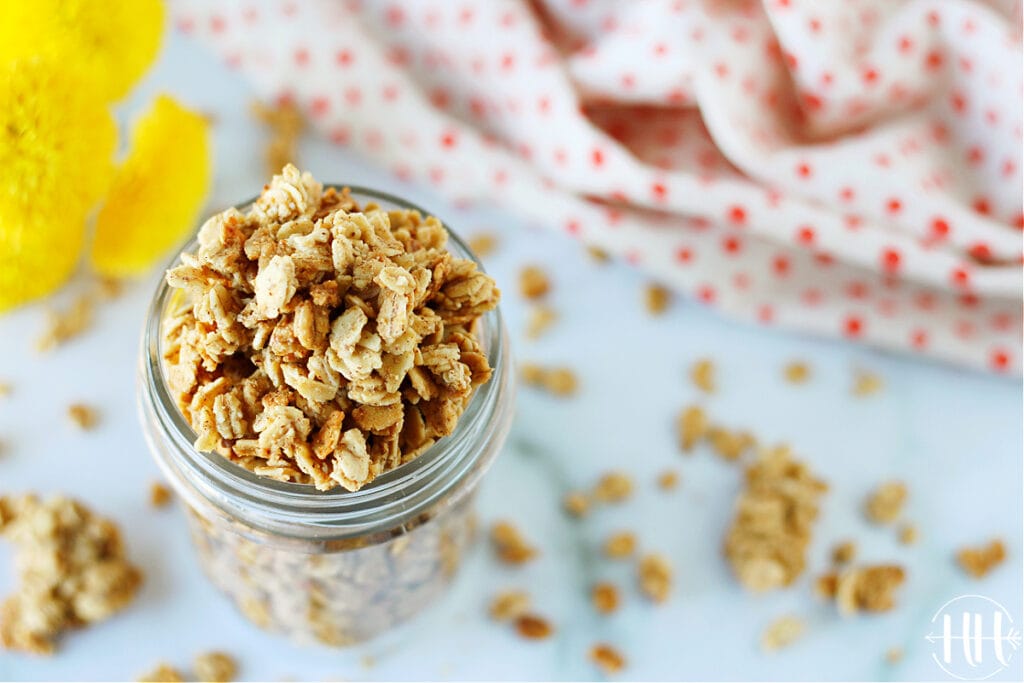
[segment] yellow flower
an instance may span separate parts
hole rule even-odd
[[[73,77],[57,63],[38,59],[12,61],[0,66],[0,311],[53,291],[67,279],[78,262],[88,213],[103,193],[110,180],[117,128],[103,99],[79,77]]]
[[[92,252],[92,264],[101,274],[113,276],[136,275],[148,269],[155,259],[180,240],[193,228],[206,195],[211,173],[208,125],[203,117],[182,107],[165,94],[156,99],[150,110],[136,124],[129,156],[117,171],[107,201],[99,212]]]
[[[158,53],[165,17],[165,9],[161,0],[120,0],[113,2],[97,0],[3,0],[0,4],[0,61],[37,56],[43,56],[59,62],[66,68],[79,70],[93,79],[105,98],[112,101],[123,97],[146,71]]]

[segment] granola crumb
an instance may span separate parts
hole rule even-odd
[[[903,649],[899,647],[892,647],[887,650],[885,658],[888,663],[893,664],[899,663],[903,659],[904,655]]]
[[[790,585],[802,574],[806,565],[806,552],[810,542],[812,525],[818,514],[819,499],[827,489],[826,485],[815,477],[806,465],[790,457],[787,449],[777,449],[762,452],[758,460],[747,468],[745,489],[737,499],[735,517],[725,539],[725,553],[739,582],[752,592],[762,592]]]
[[[520,636],[527,639],[536,640],[548,638],[553,632],[553,628],[547,620],[537,615],[531,614],[522,614],[516,618],[515,623],[516,629]]]
[[[594,489],[593,494],[594,499],[599,502],[614,504],[623,502],[631,496],[633,489],[632,479],[625,472],[615,471],[610,471],[601,476]]]
[[[276,173],[287,165],[297,161],[297,143],[305,127],[305,121],[297,106],[289,101],[282,102],[274,106],[268,106],[259,101],[253,101],[251,109],[253,115],[270,129],[271,135],[264,152],[266,164],[269,173]]]
[[[576,375],[571,369],[564,367],[556,367],[548,368],[533,364],[522,364],[522,378],[525,384],[542,389],[553,395],[561,397],[567,397],[575,394],[578,386]]]
[[[903,524],[898,531],[898,539],[901,544],[906,545],[912,545],[916,543],[919,537],[919,532],[917,526],[909,522]]]
[[[848,616],[861,612],[884,612],[895,608],[895,593],[905,580],[905,570],[899,565],[875,565],[847,569],[837,575],[826,575],[818,581],[818,593],[828,597],[833,597],[841,615]]]
[[[982,578],[1003,562],[1006,557],[1006,551],[1003,542],[999,539],[994,539],[985,545],[976,547],[964,547],[957,552],[957,560],[964,572],[973,578],[978,579]]]
[[[570,491],[563,499],[563,507],[567,513],[574,517],[579,518],[584,516],[588,513],[590,504],[588,498],[584,493],[577,491]]]
[[[13,387],[10,383],[0,382],[0,398],[5,398],[9,396],[13,393]]]
[[[603,264],[609,262],[611,258],[610,254],[605,250],[596,246],[588,246],[586,250],[588,255],[596,262]]]
[[[78,501],[58,495],[42,502],[36,495],[0,497],[0,534],[13,544],[15,566],[19,576],[18,588],[0,604],[0,645],[8,649],[40,654],[51,654],[55,648],[55,641],[64,631],[104,620],[123,609],[133,600],[142,581],[142,573],[127,561],[119,531],[114,523],[98,516]]]
[[[785,380],[791,384],[805,384],[810,378],[811,373],[810,368],[805,362],[799,361],[792,361],[785,366],[783,372]]]
[[[518,590],[508,590],[497,594],[492,600],[489,607],[489,616],[496,621],[511,621],[526,613],[530,606],[530,598],[526,592]]]
[[[795,616],[789,615],[775,620],[768,625],[762,634],[761,641],[762,650],[766,652],[775,652],[791,645],[804,635],[806,626],[803,620]]]
[[[169,505],[173,498],[171,490],[165,485],[159,482],[153,482],[150,487],[150,505],[155,508],[163,508]]]
[[[483,231],[475,233],[467,239],[467,245],[472,253],[478,257],[483,258],[492,254],[496,249],[498,242],[497,236],[492,232]]]
[[[848,564],[855,558],[857,549],[856,544],[850,540],[846,540],[834,546],[832,553],[832,562],[837,565]]]
[[[532,308],[529,314],[526,330],[526,336],[528,339],[535,340],[541,337],[558,319],[558,313],[553,309],[544,305],[537,305]]]
[[[142,675],[138,679],[139,683],[182,683],[186,680],[186,676],[181,671],[166,663],[161,662],[152,670]]]
[[[728,462],[736,461],[742,458],[746,452],[757,446],[756,440],[750,432],[742,431],[734,432],[722,427],[716,426],[709,428],[707,435],[712,447],[719,456]]]
[[[529,544],[513,524],[503,521],[499,521],[492,526],[490,536],[492,545],[499,560],[507,564],[517,565],[526,563],[533,559],[537,554],[536,548]]]
[[[76,427],[85,431],[89,431],[96,427],[99,421],[99,415],[96,409],[83,403],[73,403],[68,408],[68,416]]]
[[[614,648],[611,645],[603,643],[593,645],[590,651],[590,658],[599,669],[606,675],[613,675],[625,668],[626,664],[625,658]]]
[[[647,311],[651,314],[657,316],[665,312],[671,303],[671,292],[666,288],[658,284],[653,283],[647,285],[645,289],[645,306]]]
[[[634,553],[636,546],[636,539],[634,533],[627,531],[621,531],[611,534],[605,541],[603,547],[603,551],[606,557],[613,559],[620,559],[628,557]]]
[[[710,394],[715,392],[716,388],[715,376],[716,372],[715,363],[710,359],[705,358],[696,360],[692,365],[690,371],[691,382],[699,389],[704,392]]]
[[[230,683],[237,676],[237,663],[231,655],[220,651],[213,651],[199,654],[193,661],[193,669],[196,680],[208,683]]]
[[[47,322],[42,334],[37,339],[35,345],[37,351],[42,352],[50,351],[85,332],[92,325],[94,305],[92,297],[83,293],[76,298],[69,309],[62,311],[51,309],[47,311]]]
[[[667,600],[671,591],[672,581],[672,567],[664,556],[654,553],[643,556],[640,560],[638,566],[638,580],[641,591],[647,598],[656,603],[661,603]]]
[[[364,670],[368,670],[373,669],[376,665],[376,660],[373,656],[369,655],[363,655],[360,659],[360,665]]]
[[[521,294],[526,298],[531,300],[540,298],[549,292],[550,288],[550,282],[548,276],[540,267],[531,265],[523,268],[520,272],[519,282]]]
[[[908,493],[905,484],[899,481],[889,481],[881,484],[870,494],[865,503],[865,513],[869,521],[879,525],[890,524],[897,520],[902,512]]]
[[[693,405],[684,409],[677,418],[677,435],[680,448],[685,452],[692,451],[696,444],[708,435],[710,428],[706,414],[700,406]]]
[[[664,491],[669,491],[677,489],[679,477],[677,472],[671,469],[667,469],[660,473],[657,478],[657,486]]]
[[[592,603],[597,611],[602,614],[609,614],[617,610],[619,605],[619,595],[618,590],[615,585],[608,582],[598,582],[592,587],[591,594]]]
[[[866,370],[857,370],[855,373],[853,386],[851,392],[856,397],[868,397],[878,393],[884,388],[884,382],[881,376]]]
[[[109,301],[114,300],[120,297],[124,290],[124,280],[118,278],[107,276],[98,276],[95,281],[95,289],[98,295],[101,299]]]

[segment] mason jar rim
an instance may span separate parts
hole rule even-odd
[[[193,447],[196,435],[177,405],[167,384],[163,366],[161,325],[173,297],[183,295],[161,279],[147,311],[140,352],[139,410],[151,452],[176,489],[194,507],[211,506],[256,530],[299,539],[342,540],[408,526],[453,492],[471,489],[501,447],[509,428],[513,387],[511,376],[507,332],[498,307],[481,316],[481,341],[493,371],[490,380],[477,388],[451,435],[442,438],[413,460],[381,475],[354,493],[339,487],[321,492],[311,485],[278,481],[257,475],[216,453],[200,452]],[[435,215],[399,197],[357,185],[325,184],[323,188],[349,189],[351,195],[365,205],[367,201],[417,211],[425,215]],[[482,272],[484,267],[462,239],[442,221],[449,238],[449,250],[459,257],[472,259]],[[168,260],[165,271],[177,263],[182,253],[194,250],[198,243],[195,234]],[[256,201],[255,197],[234,207],[244,211]],[[159,435],[150,427],[157,424]]]

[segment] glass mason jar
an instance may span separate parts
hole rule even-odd
[[[192,538],[205,574],[255,624],[299,641],[341,646],[364,641],[410,618],[446,590],[475,534],[474,492],[505,440],[511,420],[514,390],[506,329],[497,308],[480,318],[478,337],[494,371],[490,381],[478,387],[454,432],[408,463],[382,475],[359,491],[317,491],[313,486],[281,482],[257,476],[216,453],[198,453],[192,445],[196,436],[176,405],[165,381],[161,349],[161,324],[171,307],[182,304],[183,293],[161,281],[150,306],[142,337],[138,394],[141,423],[151,452],[176,493],[185,504]],[[388,209],[419,209],[401,199],[364,188],[349,187],[361,206],[370,201]],[[475,259],[465,244],[451,232],[448,248],[456,256]],[[181,250],[190,253],[197,247],[194,239]]]

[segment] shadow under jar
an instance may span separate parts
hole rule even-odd
[[[476,334],[494,372],[489,382],[479,386],[453,432],[408,463],[383,474],[359,491],[318,491],[311,485],[287,483],[260,477],[216,454],[198,452],[193,446],[196,436],[177,406],[166,383],[161,350],[161,323],[172,308],[184,304],[182,292],[161,281],[150,307],[142,338],[138,395],[141,423],[152,454],[179,497],[186,503],[192,538],[205,574],[254,624],[298,641],[343,646],[367,640],[412,617],[448,587],[475,535],[474,495],[481,478],[504,443],[510,425],[514,391],[506,330],[497,309],[483,315]],[[372,202],[386,209],[420,209],[393,196],[349,185],[353,197],[362,205]],[[449,230],[448,250],[460,258],[475,258],[463,242]],[[190,253],[197,247],[194,239],[181,250]]]

